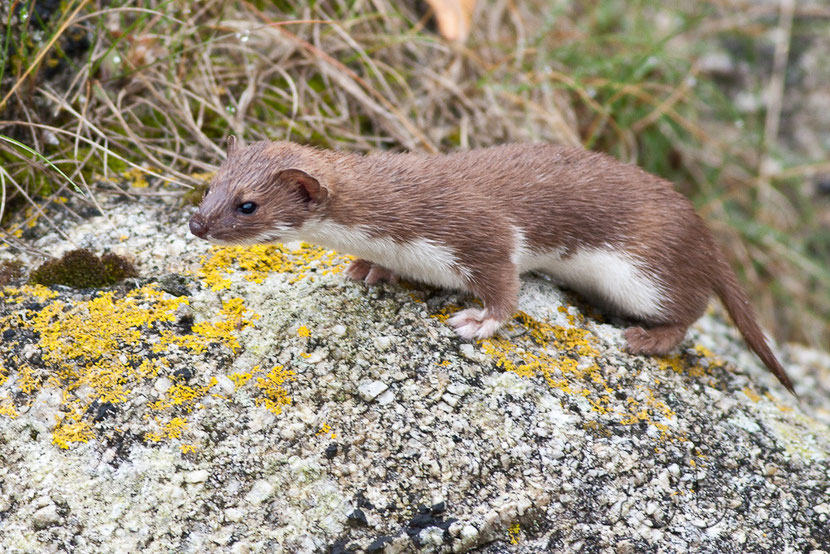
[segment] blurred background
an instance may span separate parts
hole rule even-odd
[[[380,149],[437,152],[518,141],[542,141],[579,145],[609,153],[673,181],[693,202],[717,236],[750,293],[765,325],[778,339],[827,348],[830,343],[830,78],[830,4],[825,0],[622,1],[498,0],[393,1],[389,0],[250,1],[120,0],[3,0],[0,15],[0,249],[31,249],[32,221],[67,208],[66,197],[79,196],[94,212],[98,195],[119,190],[134,196],[179,195],[183,206],[224,157],[224,137],[231,132],[245,140],[286,139],[328,148],[367,152]]]

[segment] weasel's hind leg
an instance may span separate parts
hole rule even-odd
[[[653,322],[644,326],[633,326],[626,329],[624,335],[628,343],[628,351],[633,354],[656,355],[666,355],[683,341],[689,326],[702,316],[708,304],[710,293],[709,289],[698,280],[690,284],[675,283],[669,288],[675,291],[672,297],[665,299],[662,305],[663,313],[660,318],[645,318],[640,321]]]
[[[688,326],[687,324],[669,324],[646,329],[638,326],[629,327],[623,332],[628,344],[628,351],[633,354],[658,355],[665,355],[678,345],[685,337]]]
[[[363,259],[355,259],[349,266],[346,271],[346,275],[351,279],[358,281],[362,280],[368,284],[373,285],[379,281],[384,280],[390,283],[396,283],[398,279],[397,275],[391,271],[383,267]]]

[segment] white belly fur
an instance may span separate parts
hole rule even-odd
[[[600,248],[584,248],[564,258],[562,249],[541,252],[528,249],[522,231],[514,226],[515,246],[511,259],[521,273],[532,271],[544,272],[560,282],[588,296],[599,300],[629,316],[652,318],[662,314],[666,295],[661,283],[643,271],[641,262],[625,252],[608,246]],[[366,226],[347,226],[329,221],[311,220],[286,239],[298,239],[314,243],[376,263],[403,277],[449,289],[469,290],[470,269],[460,266],[451,248],[428,239],[418,239],[408,242],[399,242],[387,237],[374,237]]]
[[[296,233],[298,238],[344,253],[359,257],[380,265],[405,278],[449,289],[469,290],[468,282],[469,272],[460,266],[452,250],[448,247],[427,239],[418,239],[408,242],[399,242],[386,237],[373,237],[366,226],[347,226],[332,222],[318,220],[305,223]]]
[[[594,249],[582,249],[564,259],[559,251],[544,253],[528,253],[521,257],[519,267],[522,272],[533,270],[548,274],[558,281],[591,298],[599,299],[611,307],[618,310],[624,315],[651,318],[662,314],[665,295],[661,283],[652,278],[642,271],[640,262],[625,253],[609,248],[596,248]]]
[[[625,315],[652,318],[663,314],[666,295],[662,283],[645,272],[641,261],[627,253],[609,246],[598,248],[583,248],[564,258],[564,249],[556,249],[543,252],[531,250],[527,247],[525,236],[520,228],[513,227],[515,249],[512,258],[521,273],[529,271],[538,271],[548,274],[561,283],[577,291],[604,302]]]

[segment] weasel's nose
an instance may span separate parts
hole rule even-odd
[[[201,238],[205,238],[207,231],[207,226],[204,220],[198,212],[192,216],[189,223],[189,228],[191,233]]]

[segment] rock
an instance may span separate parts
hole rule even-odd
[[[178,274],[169,273],[159,277],[159,288],[172,295],[180,297],[184,296],[188,296],[190,292],[188,287],[189,283],[186,277]]]
[[[205,482],[209,476],[209,472],[205,470],[195,470],[197,471],[192,471],[185,475],[185,481],[192,484]]]
[[[245,511],[237,508],[230,508],[225,511],[224,516],[227,521],[234,522],[238,522],[242,520],[245,516]]]
[[[367,402],[371,402],[381,394],[388,389],[388,385],[380,381],[373,381],[362,384],[358,387],[358,391],[362,399]]]
[[[173,383],[169,378],[165,377],[160,377],[162,378],[157,379],[153,387],[156,392],[162,394],[169,390]]]
[[[347,520],[351,525],[360,526],[368,526],[368,521],[364,512],[360,509],[356,509],[347,516]]]
[[[382,406],[384,406],[394,401],[395,397],[394,392],[390,389],[384,390],[384,392],[377,396],[377,403]]]
[[[475,348],[472,344],[464,343],[459,346],[459,351],[463,357],[471,361],[478,361],[475,350]]]
[[[734,62],[728,52],[722,51],[712,51],[700,57],[697,64],[701,73],[709,73],[727,77],[733,75],[735,68]]]
[[[325,457],[330,460],[336,456],[338,449],[338,445],[335,443],[330,443],[326,448],[324,452]]]
[[[254,482],[249,493],[245,496],[245,500],[252,504],[256,505],[262,503],[274,490],[274,486],[267,481],[263,480],[259,480]]]
[[[235,385],[233,381],[224,375],[219,375],[215,377],[217,381],[215,387],[218,391],[220,393],[224,395],[231,395],[235,390]]]
[[[366,549],[366,553],[374,553],[385,552],[385,546],[393,541],[393,537],[387,536],[381,536],[372,542]]]
[[[392,337],[386,336],[382,336],[374,338],[374,343],[379,351],[385,351],[391,346],[392,342]]]
[[[56,504],[50,503],[47,505],[42,507],[35,512],[32,520],[35,530],[41,530],[50,527],[59,523],[61,519],[58,513]]]
[[[116,243],[131,252],[146,283],[98,294],[64,289],[0,290],[0,365],[0,462],[3,547],[10,551],[116,551],[321,551],[431,552],[670,551],[812,551],[830,543],[827,475],[830,471],[830,354],[789,345],[778,348],[801,396],[800,404],[749,354],[731,326],[709,314],[693,327],[680,350],[664,358],[632,356],[621,349],[621,328],[585,315],[545,278],[523,277],[519,313],[501,341],[468,343],[458,339],[441,318],[469,300],[452,293],[384,285],[382,293],[343,281],[341,257],[308,247],[216,250],[186,234],[186,214],[166,215],[164,205],[145,201],[109,204],[100,198],[115,227],[136,233],[123,240],[102,223],[63,229],[73,241],[100,252]],[[186,297],[159,289],[146,271],[149,266],[188,278]],[[57,252],[72,247],[57,234],[40,236],[41,245]],[[169,241],[185,244],[171,259]],[[314,272],[303,273],[309,259],[318,262]]]
[[[61,395],[58,390],[49,388],[42,388],[28,409],[27,416],[50,429],[54,428],[61,416],[58,412],[61,402]]]

